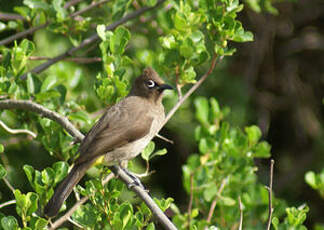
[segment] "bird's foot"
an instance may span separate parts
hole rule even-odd
[[[136,175],[125,168],[122,168],[125,173],[130,177],[131,177],[133,181],[127,185],[129,189],[130,189],[135,186],[139,186],[140,187],[144,190],[147,191],[143,185],[140,180]]]

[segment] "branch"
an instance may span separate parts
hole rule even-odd
[[[243,206],[240,195],[238,199],[239,200],[239,204],[240,216],[239,228],[237,229],[242,230],[243,222]]]
[[[48,22],[45,23],[38,26],[32,27],[24,31],[20,32],[8,37],[9,38],[4,39],[0,41],[0,46],[3,45],[5,45],[13,41],[26,36],[33,33],[38,30],[45,27],[50,23]]]
[[[158,138],[160,138],[160,139],[165,141],[166,142],[171,143],[169,144],[174,144],[174,141],[169,139],[165,137],[160,135],[161,134],[158,134],[154,135]]]
[[[65,61],[69,61],[78,63],[87,64],[87,63],[100,62],[102,61],[102,58],[98,57],[72,57],[70,58],[66,58]],[[28,60],[35,61],[48,60],[52,59],[50,57],[42,56],[30,56],[29,55]],[[3,55],[0,54],[0,62],[3,58]]]
[[[215,198],[212,203],[208,214],[207,221],[209,223],[210,223],[215,209],[217,202],[217,198],[218,200],[228,180],[228,178],[226,178],[222,180],[220,187],[217,193]]]
[[[16,202],[16,200],[11,200],[6,202],[5,202],[1,204],[0,205],[0,209],[4,207],[8,206],[12,204],[15,204]]]
[[[84,12],[88,11],[93,8],[105,3],[110,1],[112,0],[103,0],[96,2],[92,2],[91,4],[84,8],[74,13],[73,13],[70,15],[68,16],[72,17],[72,18],[84,13]]]
[[[217,56],[215,54],[211,62],[211,64],[207,72],[191,87],[183,97],[181,97],[181,98],[169,112],[166,117],[160,129],[163,127],[174,114],[178,109],[184,102],[195,90],[199,88],[199,87],[207,78],[213,71],[218,61],[222,60],[223,56],[220,56],[217,60]]]
[[[142,187],[138,186],[134,186],[130,188],[143,200],[150,209],[154,215],[158,220],[164,227],[165,229],[170,230],[177,230],[177,229],[174,225],[152,199],[149,195]],[[113,166],[109,168],[111,169],[111,171],[117,176],[118,174],[118,178],[122,179],[124,183],[128,185],[132,183],[133,179],[128,176],[124,171],[119,168],[121,167]]]
[[[75,203],[73,207],[61,217],[53,223],[49,229],[50,230],[54,230],[60,226],[76,211],[78,207],[86,202],[89,198],[88,196],[85,196]]]
[[[64,8],[65,9],[69,8],[69,7],[77,4],[81,1],[83,0],[72,0],[68,2],[64,5],[63,9]]]
[[[35,112],[43,116],[55,121],[61,125],[70,135],[74,137],[80,141],[82,140],[84,136],[79,130],[75,128],[71,122],[66,118],[57,113],[46,108],[41,105],[38,104],[31,101],[23,100],[13,100],[10,99],[6,100],[1,100],[0,103],[0,109],[21,109],[30,111]]]
[[[37,136],[36,134],[29,130],[25,129],[12,129],[8,127],[5,123],[0,120],[0,126],[4,127],[2,128],[4,129],[8,132],[12,134],[16,134],[23,133],[30,135],[34,138],[38,137]]]
[[[84,40],[83,41],[80,45],[72,48],[62,54],[57,56],[42,64],[29,71],[29,72],[34,73],[39,73],[45,70],[57,62],[70,56],[77,51],[99,40],[99,37],[96,33]],[[154,9],[163,3],[166,0],[159,0],[156,5],[155,5],[151,7],[144,7],[129,14],[117,21],[113,23],[106,27],[106,30],[112,30],[116,28],[118,26],[127,22],[128,21],[133,19],[146,12]],[[23,80],[27,78],[27,76],[28,72],[27,72],[20,77]]]
[[[0,12],[0,20],[10,21],[11,20],[19,20],[26,21],[26,19],[22,16],[18,14],[6,13]]]
[[[195,174],[191,173],[190,178],[190,197],[188,207],[188,211],[187,209],[188,215],[188,229],[190,229],[191,215],[192,210],[193,196],[193,189],[194,191],[193,180],[194,175]]]
[[[267,230],[270,230],[271,226],[271,222],[273,210],[272,203],[272,193],[273,177],[273,171],[274,161],[275,160],[271,159],[270,167],[270,171],[269,188],[267,185],[266,188],[268,190],[269,202],[269,211],[267,225]]]
[[[14,194],[15,190],[15,189],[10,183],[7,179],[8,178],[4,177],[2,178],[5,183],[9,189],[10,189],[13,194]]]

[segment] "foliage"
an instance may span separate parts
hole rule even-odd
[[[320,173],[316,174],[315,172],[311,171],[307,172],[305,175],[305,179],[306,183],[314,189],[317,190],[321,197],[324,198],[324,169],[322,169],[322,171]]]
[[[84,132],[88,131],[98,117],[90,114],[106,105],[115,104],[129,92],[131,79],[140,73],[143,66],[152,66],[160,73],[167,76],[169,81],[181,88],[196,83],[199,78],[209,67],[211,61],[224,56],[232,56],[236,51],[231,42],[247,42],[253,40],[253,34],[245,30],[237,15],[243,10],[244,5],[237,0],[166,1],[158,12],[151,11],[130,26],[119,25],[114,31],[106,31],[106,26],[118,20],[138,7],[153,6],[157,1],[137,1],[138,6],[130,0],[111,1],[82,15],[78,20],[70,15],[92,3],[84,3],[67,8],[63,7],[67,1],[24,0],[23,5],[14,7],[14,11],[24,17],[29,26],[39,26],[48,22],[47,30],[36,32],[32,40],[27,39],[15,40],[13,45],[0,46],[2,58],[0,65],[0,98],[32,100],[66,117]],[[155,198],[156,202],[163,211],[170,209],[174,212],[172,219],[179,229],[229,229],[238,224],[239,217],[238,198],[242,197],[245,229],[259,229],[265,226],[268,210],[268,192],[257,179],[254,158],[270,158],[270,145],[261,139],[262,134],[258,126],[249,126],[243,131],[239,128],[232,127],[225,119],[230,109],[221,109],[215,98],[196,97],[193,102],[196,118],[199,123],[194,132],[199,152],[192,154],[182,168],[184,189],[192,200],[189,210],[182,210],[172,198]],[[27,129],[38,134],[36,140],[53,158],[60,161],[53,163],[52,167],[25,164],[18,170],[23,170],[32,190],[24,194],[23,189],[15,189],[13,196],[16,201],[16,216],[0,213],[2,229],[45,229],[49,221],[41,216],[44,206],[52,195],[55,187],[67,174],[70,162],[77,157],[78,144],[72,144],[73,138],[56,122],[28,111],[17,111],[1,111],[0,119],[10,127]],[[78,185],[75,194],[89,197],[89,202],[78,207],[70,219],[87,229],[155,229],[156,224],[148,207],[141,201],[133,198],[133,194],[119,180],[114,179],[104,186],[100,181],[108,173],[104,167],[96,166],[90,170],[90,180],[85,181],[85,186]],[[103,68],[94,70],[87,66],[79,63],[59,62],[43,73],[28,73],[26,79],[20,77],[36,65],[32,60],[31,56],[47,56],[58,55],[57,50],[64,52],[89,37],[91,33],[99,35],[100,43],[97,49],[79,52],[77,56],[100,56]],[[273,225],[275,229],[285,229],[292,226],[303,230],[302,224],[306,217],[306,208],[286,208],[284,201],[274,198],[275,207]],[[152,141],[142,153],[142,157],[147,164],[153,157],[167,154],[165,149],[155,151],[155,145]],[[255,12],[263,9],[275,13],[270,0],[265,1],[245,1]],[[23,31],[26,25],[20,20],[0,24],[0,30],[15,31]],[[0,178],[5,179],[10,176],[10,166],[4,163],[0,165]],[[176,94],[168,94],[166,100],[166,105],[176,100]],[[285,208],[287,216],[283,223],[279,224],[278,218],[283,217]],[[5,154],[6,150],[0,143],[0,154]],[[70,206],[66,205],[61,208],[61,214]],[[5,141],[12,135],[4,134]]]

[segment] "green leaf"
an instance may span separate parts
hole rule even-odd
[[[38,207],[38,195],[36,193],[32,192],[28,192],[26,198],[27,196],[27,200],[29,205],[27,212],[27,215],[30,216],[32,215],[32,213],[36,212]]]
[[[35,92],[35,88],[33,78],[31,73],[28,73],[27,78],[27,89],[30,94],[33,94]]]
[[[202,97],[197,97],[194,101],[194,103],[196,111],[196,116],[197,120],[203,124],[208,124],[208,119],[209,109],[208,100],[206,98]]]
[[[27,195],[21,193],[17,188],[14,193],[16,201],[16,208],[17,212],[20,216],[24,218],[27,216],[29,216],[37,210],[38,203],[38,196],[36,193],[30,192],[26,194]]]
[[[67,16],[67,12],[64,7],[64,1],[62,0],[53,0],[52,3],[53,7],[56,12],[56,17],[58,22],[59,22],[63,21],[66,17]]]
[[[148,6],[152,6],[156,5],[157,1],[158,0],[148,0],[146,1]]]
[[[231,40],[238,42],[244,42],[253,41],[254,37],[252,33],[248,31],[244,31],[244,29],[243,28],[239,28],[235,33],[232,39]]]
[[[198,208],[194,208],[191,212],[191,218],[193,219],[199,215],[199,209]]]
[[[106,26],[102,24],[103,25],[98,25],[96,29],[98,36],[100,37],[102,41],[106,41]]]
[[[297,208],[293,207],[289,208],[286,208],[287,218],[289,224],[295,227],[302,224],[306,219],[306,214],[309,210],[309,208],[305,205],[301,205],[301,206]]]
[[[180,54],[184,57],[188,59],[193,56],[193,55],[195,51],[195,49],[194,44],[191,39],[187,38],[187,40],[186,38],[182,44],[181,43],[180,50]]]
[[[258,144],[257,144],[253,155],[254,157],[267,158],[271,156],[270,149],[271,151],[271,147],[267,142],[263,141]]]
[[[3,217],[1,220],[1,224],[4,230],[18,230],[18,223],[16,219],[14,218],[16,217],[10,216],[6,216],[8,217]]]
[[[160,38],[161,45],[165,48],[169,49],[176,48],[176,46],[177,44],[173,35],[167,35],[167,36]]]
[[[0,179],[1,179],[7,175],[7,173],[3,165],[1,163],[0,166]]]
[[[41,92],[45,92],[49,90],[54,87],[57,82],[57,79],[56,75],[49,75],[44,81],[41,87]]]
[[[245,130],[246,134],[247,132],[249,144],[252,146],[256,144],[258,142],[262,135],[261,131],[258,126],[252,125],[254,126],[246,127]]]
[[[184,71],[181,72],[180,78],[181,82],[179,82],[183,84],[190,83],[194,83],[196,82],[195,77],[196,77],[196,73],[193,67],[191,65],[189,68]]]
[[[316,181],[316,174],[312,171],[308,171],[305,175],[305,179],[306,183],[312,187],[312,188],[317,189],[318,187]]]
[[[50,6],[46,3],[42,1],[36,0],[25,0],[22,2],[30,8],[33,9],[40,9],[45,11],[49,10]]]
[[[277,217],[273,217],[272,220],[272,224],[275,230],[278,230],[279,220]]]
[[[35,49],[35,45],[30,41],[26,39],[24,39],[20,44],[20,48],[21,46],[22,50],[26,56],[29,56]]]
[[[203,194],[204,198],[207,202],[210,202],[216,195],[218,191],[218,190],[215,184],[213,183],[211,184],[205,189],[204,190]]]
[[[73,121],[79,121],[83,122],[87,124],[90,124],[91,120],[86,112],[82,111],[78,111],[74,113],[72,113],[69,115],[69,119]]]
[[[132,1],[130,0],[118,0],[120,1],[116,1],[113,5],[112,13],[113,17],[113,21],[115,21],[119,19],[123,16],[125,12],[128,8],[128,7]]]
[[[36,221],[35,228],[37,229],[42,230],[47,227],[48,221],[46,219],[40,218]]]
[[[141,155],[142,158],[147,161],[149,160],[150,156],[154,150],[155,148],[155,143],[152,141],[149,142],[149,143],[142,152]]]
[[[132,206],[128,203],[123,203],[120,208],[120,217],[122,221],[123,225],[123,229],[125,229],[126,226],[131,219],[133,215],[133,210]]]
[[[3,153],[4,151],[4,147],[1,143],[0,145],[0,153]]]
[[[0,22],[0,32],[5,30],[6,28],[6,24],[2,22]]]
[[[42,182],[46,185],[52,185],[53,181],[54,183],[55,178],[55,174],[54,170],[50,168],[47,168],[41,172],[42,180]]]
[[[155,230],[155,226],[153,222],[152,222],[147,226],[146,230]]]
[[[206,138],[201,138],[199,141],[199,149],[200,153],[207,153],[208,149],[209,150]]]
[[[163,148],[163,149],[157,151],[150,155],[149,158],[150,159],[154,158],[156,156],[161,156],[166,154],[167,153],[167,149]]]
[[[119,26],[114,32],[110,39],[110,49],[113,54],[117,54],[121,55],[124,51],[127,44],[129,40],[131,35],[129,31],[129,30],[122,26]]]
[[[236,204],[236,201],[230,197],[221,197],[220,202],[221,203],[226,206],[232,206]]]
[[[58,162],[57,162],[53,164],[53,168],[55,172],[55,179],[54,183],[56,184],[64,178],[65,178],[68,172],[68,168],[69,168],[67,163],[62,161]]]
[[[183,15],[177,12],[174,17],[174,24],[176,29],[180,31],[186,31],[187,27],[186,19],[185,19]]]
[[[24,165],[23,168],[24,171],[27,177],[27,178],[32,186],[33,186],[33,176],[35,171],[33,167],[29,165]]]

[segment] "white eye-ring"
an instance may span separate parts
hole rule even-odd
[[[152,80],[148,80],[146,83],[149,88],[154,88],[155,86],[155,82]]]

